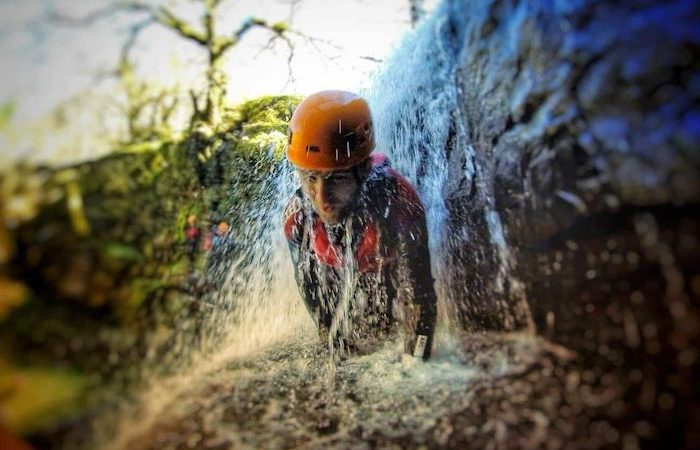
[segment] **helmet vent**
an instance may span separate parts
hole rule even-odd
[[[306,151],[307,153],[312,152],[320,152],[320,147],[313,145],[307,145],[306,147]]]
[[[358,137],[359,137],[356,133],[352,132],[353,133],[349,133],[345,136],[346,142],[346,144],[348,151],[352,150],[354,152],[358,145]]]

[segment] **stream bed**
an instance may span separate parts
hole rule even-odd
[[[601,448],[607,444],[619,446],[624,439],[607,420],[596,418],[618,401],[621,391],[612,383],[601,383],[594,373],[577,367],[575,353],[528,333],[481,333],[448,338],[443,332],[433,359],[426,363],[401,354],[399,343],[387,343],[379,351],[342,360],[334,359],[313,340],[303,339],[270,348],[259,355],[234,360],[193,380],[156,409],[150,408],[152,416],[148,421],[136,414],[123,428],[119,444],[132,449],[166,449],[357,448]]]

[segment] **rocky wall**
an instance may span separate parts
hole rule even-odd
[[[700,9],[696,2],[592,1],[558,2],[510,1],[465,2],[449,1],[444,19],[457,56],[453,79],[459,93],[452,134],[445,144],[450,176],[444,192],[449,211],[446,232],[450,237],[450,285],[469,293],[461,309],[463,324],[470,329],[500,328],[484,319],[493,295],[492,279],[498,277],[489,218],[492,210],[497,213],[511,255],[509,287],[522,285],[536,332],[575,351],[587,377],[622,388],[625,393],[608,413],[610,417],[651,442],[689,448],[699,445],[700,409],[696,384],[700,326],[700,250],[698,239],[700,228],[700,110],[697,99],[700,94]]]

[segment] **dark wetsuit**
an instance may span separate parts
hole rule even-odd
[[[296,279],[306,306],[319,327],[322,338],[330,334],[330,343],[353,350],[355,343],[368,338],[376,339],[389,334],[395,321],[402,322],[406,331],[405,351],[413,354],[418,340],[418,348],[425,346],[424,359],[429,358],[436,318],[436,299],[431,272],[425,212],[417,193],[410,183],[389,165],[385,156],[375,153],[372,157],[372,168],[353,211],[345,221],[336,225],[324,225],[300,189],[294,194],[285,211],[284,231],[289,243]]]

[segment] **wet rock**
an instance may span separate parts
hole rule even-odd
[[[438,253],[448,310],[466,330],[532,329],[574,352],[576,364],[561,393],[579,392],[587,408],[601,408],[602,417],[576,425],[596,428],[581,442],[560,441],[573,446],[660,446],[676,448],[697,446],[697,360],[690,349],[700,347],[700,299],[692,281],[700,271],[700,247],[689,236],[700,231],[700,166],[696,151],[687,149],[688,137],[698,135],[695,113],[698,96],[698,34],[700,14],[696,1],[635,2],[584,1],[548,4],[514,0],[469,2],[454,0],[445,2],[434,22],[429,22],[387,71],[386,80],[402,79],[409,87],[395,98],[379,86],[378,105],[391,117],[386,123],[431,124],[416,130],[386,132],[386,139],[409,174],[413,173],[428,204],[447,217],[434,225],[441,237]],[[498,421],[489,423],[489,430],[509,442]],[[634,424],[648,422],[651,431],[639,434]],[[572,411],[582,407],[574,401]]]
[[[602,437],[601,445],[652,444],[636,433],[633,425],[641,420],[651,421],[655,441],[674,448],[698,444],[693,414],[698,405],[697,366],[688,352],[700,344],[698,297],[689,282],[700,269],[700,249],[684,237],[699,230],[700,170],[697,159],[686,152],[682,143],[692,127],[684,119],[699,93],[689,83],[698,76],[695,36],[676,29],[688,30],[700,24],[700,10],[690,2],[573,4],[567,10],[515,1],[479,4],[502,26],[463,45],[464,58],[457,62],[468,70],[457,73],[457,82],[468,95],[460,98],[458,119],[469,123],[470,136],[464,138],[475,152],[472,157],[487,199],[492,197],[513,257],[513,276],[523,283],[536,330],[578,353],[581,367],[597,367],[598,384],[579,391],[590,409],[609,405],[601,420],[589,423],[591,434]],[[488,213],[467,188],[456,191],[449,227],[456,230],[466,225],[471,236],[488,226],[464,219]],[[479,294],[479,303],[489,303],[488,292],[470,269],[453,280]],[[488,241],[469,238],[457,242],[476,254],[489,251]],[[511,53],[513,58],[496,57],[476,51],[473,42]],[[581,381],[574,371],[569,376],[566,393]],[[516,11],[526,10],[530,25],[518,22]],[[503,82],[488,89],[492,73],[498,73]],[[528,46],[512,49],[513,33]],[[499,425],[493,422],[491,431],[499,435]],[[470,174],[462,175],[467,187]],[[473,105],[486,105],[477,111]]]

